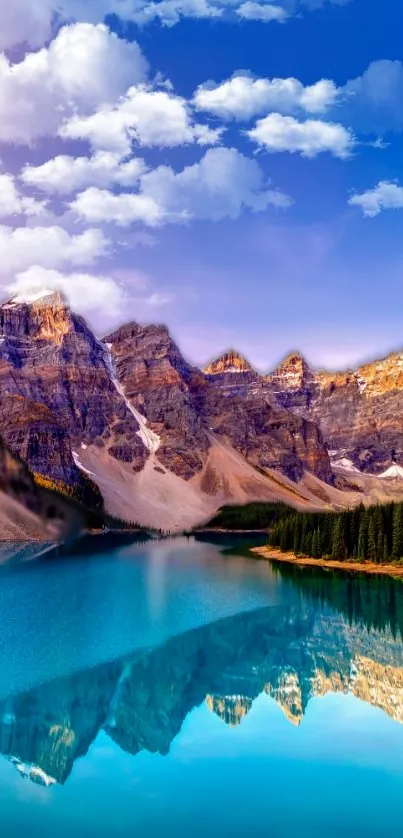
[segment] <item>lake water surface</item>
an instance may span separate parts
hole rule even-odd
[[[229,836],[307,836],[384,838],[403,834],[403,585],[386,578],[357,577],[274,565],[245,556],[235,539],[230,554],[206,537],[119,544],[104,538],[88,541],[68,556],[2,565],[0,575],[0,836],[82,836]]]

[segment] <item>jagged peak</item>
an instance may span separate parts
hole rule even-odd
[[[250,363],[239,353],[236,350],[230,349],[204,368],[204,373],[207,375],[213,375],[225,373],[252,372],[254,371]]]
[[[277,368],[278,370],[287,367],[294,367],[297,369],[302,369],[300,368],[308,369],[309,365],[303,355],[298,351],[293,351],[286,356],[283,361],[279,364]]]

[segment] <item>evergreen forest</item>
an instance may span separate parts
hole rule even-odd
[[[304,556],[316,558],[329,558],[341,561],[348,560],[379,563],[403,562],[403,503],[391,503],[386,505],[378,505],[366,508],[362,505],[352,510],[324,513],[305,513],[290,511],[280,517],[273,524],[269,534],[269,545],[285,552],[291,552],[297,556]]]

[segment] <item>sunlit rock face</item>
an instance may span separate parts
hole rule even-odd
[[[254,394],[261,392],[263,383],[261,377],[252,367],[248,361],[235,350],[231,350],[218,358],[206,367],[204,370],[207,380],[213,385],[228,395],[238,395],[244,398],[247,398]]]
[[[204,371],[206,375],[219,375],[227,373],[243,373],[247,372],[252,373],[253,369],[249,362],[235,350],[230,350],[209,364]]]
[[[278,403],[297,414],[313,420],[320,427],[333,461],[344,461],[344,465],[353,466],[364,472],[382,474],[395,464],[403,466],[403,430],[400,417],[403,407],[403,353],[392,354],[383,360],[367,364],[355,370],[338,373],[325,372],[312,370],[298,352],[290,356],[272,373],[265,377],[268,390]]]

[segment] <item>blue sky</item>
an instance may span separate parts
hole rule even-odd
[[[23,298],[45,287],[60,287],[100,333],[127,319],[167,323],[186,356],[200,365],[233,345],[263,370],[273,367],[289,350],[300,349],[314,366],[345,367],[402,347],[400,303],[401,298],[403,195],[401,164],[403,120],[403,9],[397,0],[385,0],[381,8],[372,0],[281,0],[275,3],[234,0],[165,0],[159,3],[127,0],[38,0],[33,11],[29,0],[16,0],[11,10],[0,10],[0,159],[0,251],[2,296],[18,293]]]

